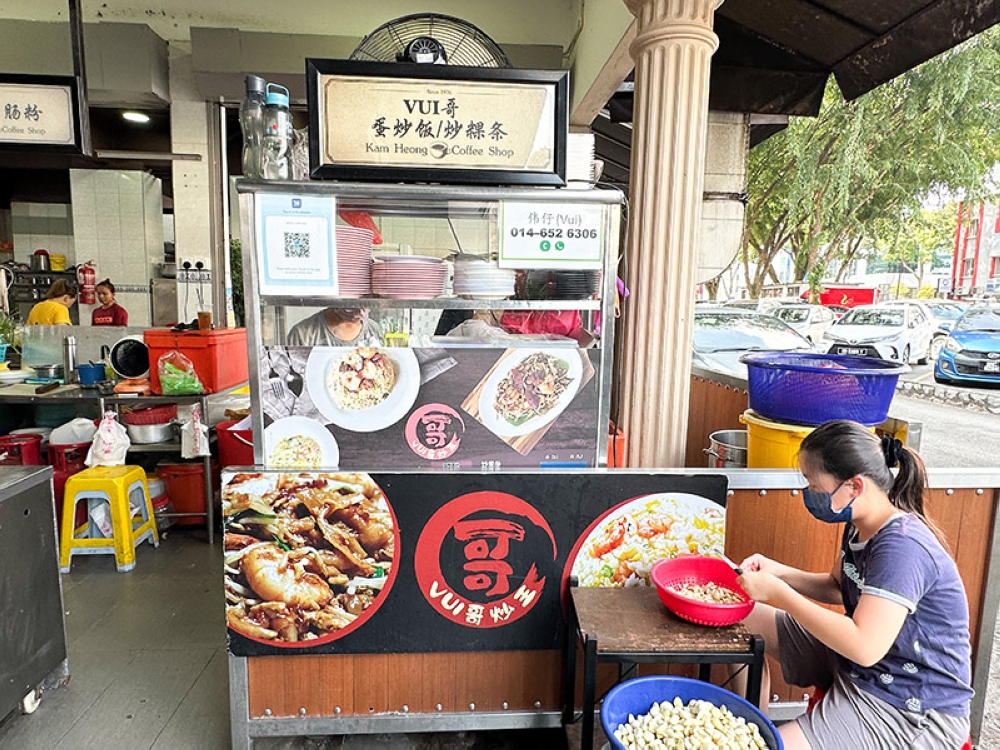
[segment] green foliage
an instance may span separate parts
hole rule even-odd
[[[230,237],[229,245],[232,293],[235,323],[237,327],[245,326],[244,284],[243,280],[241,240]]]
[[[948,211],[929,217],[920,208],[933,193],[952,191],[971,201],[984,197],[990,188],[986,175],[1000,157],[1000,77],[983,72],[1000,70],[1000,27],[996,27],[851,102],[845,102],[832,78],[818,118],[792,118],[789,128],[750,152],[748,221],[743,258],[750,295],[755,297],[772,272],[771,266],[782,251],[792,254],[796,280],[812,279],[814,270],[849,261],[864,247],[875,247],[877,253],[891,251],[912,261],[914,251],[921,260],[941,244]],[[757,272],[751,277],[750,260],[758,262]],[[950,208],[953,231],[955,210]]]
[[[13,315],[4,312],[0,312],[0,342],[8,345],[19,352],[20,336],[20,327]]]

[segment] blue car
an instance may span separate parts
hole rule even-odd
[[[968,310],[957,322],[941,349],[935,365],[934,378],[939,383],[951,383],[957,381],[973,383],[1000,383],[1000,307],[976,307]]]

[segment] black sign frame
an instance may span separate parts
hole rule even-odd
[[[351,181],[424,182],[478,185],[555,186],[565,186],[568,127],[569,73],[564,70],[532,70],[403,63],[383,63],[349,60],[306,58],[306,81],[309,124],[310,176],[314,179]],[[554,89],[555,105],[551,123],[553,130],[553,170],[536,171],[482,168],[462,169],[443,167],[385,167],[360,164],[323,162],[320,135],[324,126],[320,78],[325,75],[366,76],[375,79],[405,79],[543,85]]]
[[[57,153],[84,154],[84,135],[89,140],[89,132],[85,133],[81,125],[81,115],[84,104],[77,78],[70,76],[18,74],[0,73],[0,84],[16,84],[42,86],[66,86],[70,89],[73,126],[72,124],[74,143],[62,145],[56,144],[44,144],[0,142],[0,151],[12,153]]]

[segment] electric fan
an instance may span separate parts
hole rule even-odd
[[[437,14],[414,14],[388,21],[363,39],[352,53],[350,59],[380,62],[405,62],[480,67],[511,68],[511,63],[500,47],[482,31],[470,23],[458,18]]]

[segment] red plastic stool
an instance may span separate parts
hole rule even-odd
[[[816,687],[808,702],[806,713],[810,712],[817,703],[821,702],[827,691],[817,688]],[[972,750],[973,747],[971,741],[971,736],[962,746],[960,750]]]

